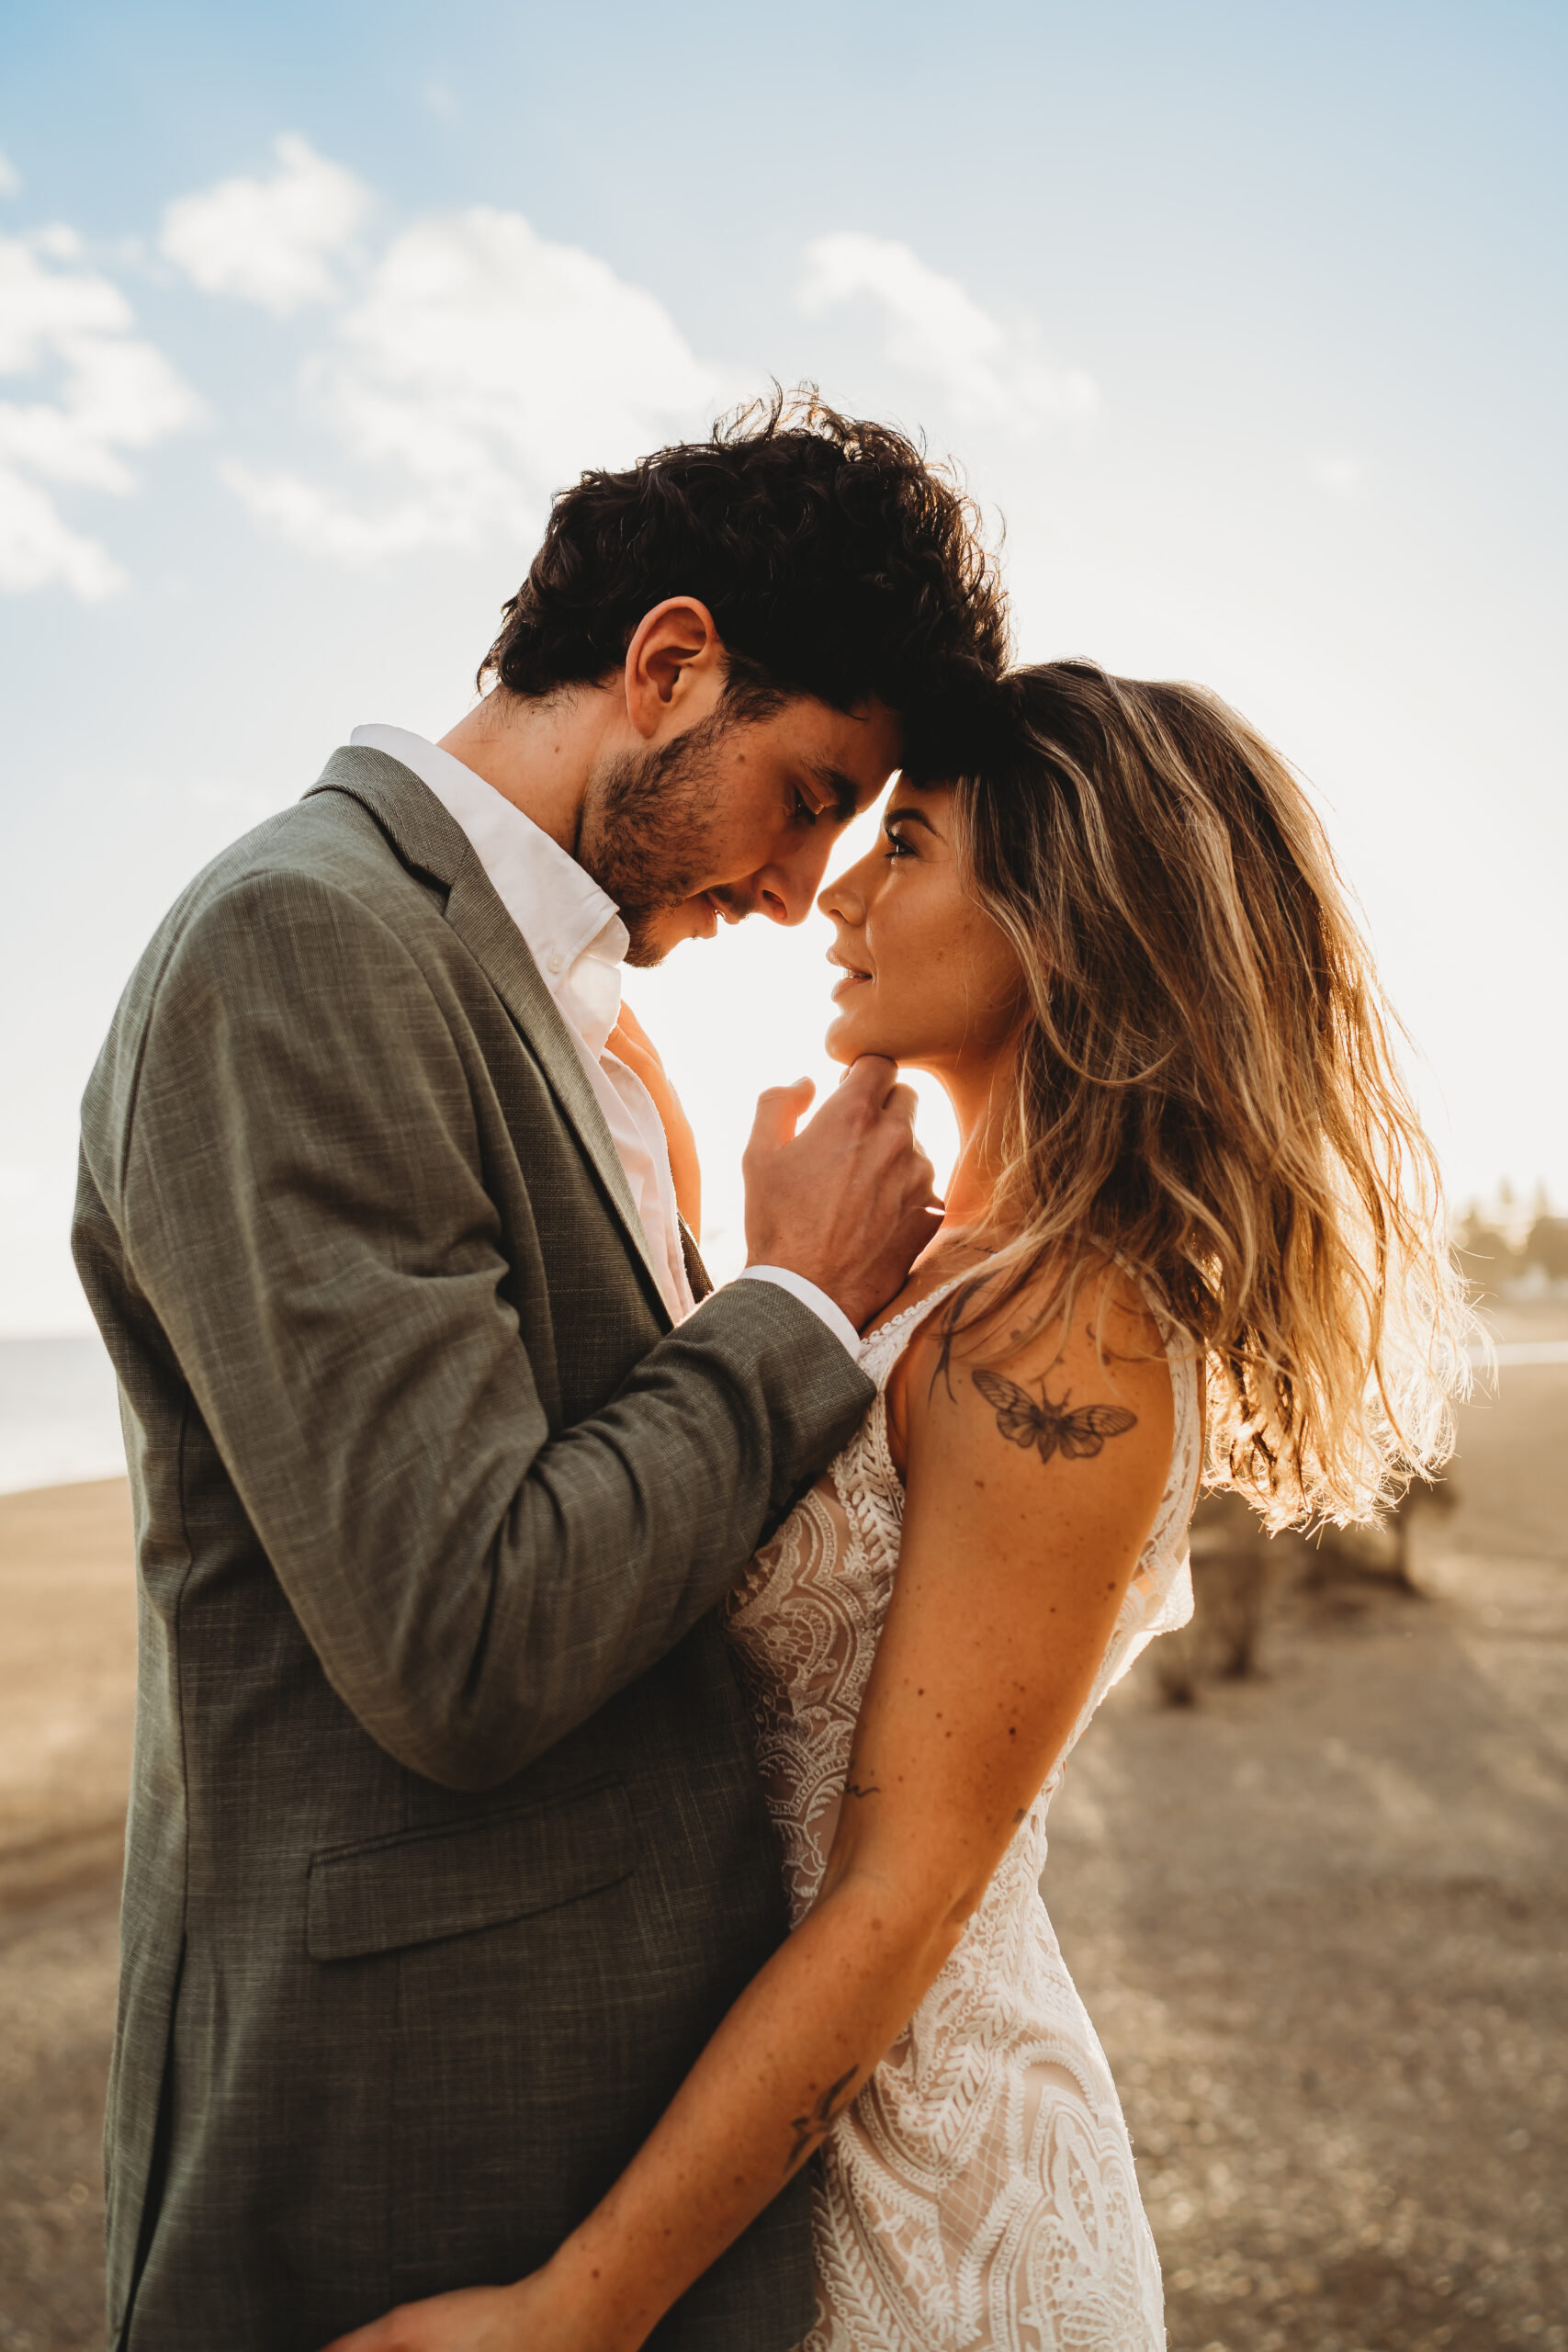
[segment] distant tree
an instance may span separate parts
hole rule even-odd
[[[1474,1202],[1468,1206],[1455,1229],[1454,1245],[1461,1270],[1483,1295],[1496,1295],[1503,1282],[1523,1271],[1523,1257],[1513,1246],[1505,1233],[1487,1220]],[[1512,1193],[1506,1184],[1500,1189],[1506,1205]]]
[[[1190,1555],[1195,1609],[1189,1623],[1153,1645],[1156,1683],[1166,1704],[1196,1705],[1204,1681],[1249,1677],[1257,1671],[1257,1652],[1277,1539],[1269,1538],[1252,1508],[1238,1494],[1209,1491],[1199,1497],[1190,1532]]]
[[[1558,1217],[1546,1214],[1537,1214],[1522,1254],[1527,1264],[1540,1267],[1551,1281],[1568,1280],[1568,1217]]]
[[[1442,1479],[1416,1482],[1379,1525],[1342,1530],[1325,1527],[1308,1539],[1292,1530],[1270,1538],[1246,1500],[1234,1493],[1207,1490],[1198,1499],[1190,1531],[1190,1555],[1194,1607],[1190,1623],[1155,1642],[1151,1654],[1155,1686],[1165,1704],[1177,1707],[1200,1705],[1203,1685],[1258,1676],[1260,1642],[1283,1594],[1314,1596],[1333,1613],[1363,1605],[1353,1597],[1356,1586],[1416,1593],[1411,1574],[1410,1535],[1413,1518],[1422,1509],[1451,1510],[1456,1499],[1454,1488]]]

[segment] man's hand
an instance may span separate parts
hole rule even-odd
[[[809,1280],[836,1303],[859,1329],[900,1290],[912,1262],[931,1239],[942,1211],[932,1191],[932,1167],[914,1139],[914,1091],[897,1082],[897,1065],[883,1057],[858,1058],[832,1096],[799,1135],[795,1130],[815,1091],[809,1080],[763,1092],[744,1160],[748,1264],[777,1266]]]

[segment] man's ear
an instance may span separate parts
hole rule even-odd
[[[682,596],[666,599],[645,615],[629,642],[623,679],[628,717],[638,733],[649,740],[666,729],[672,717],[683,727],[707,716],[722,692],[728,669],[725,651],[709,609],[697,598]]]

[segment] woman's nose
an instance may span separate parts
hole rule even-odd
[[[818,912],[840,921],[853,928],[860,928],[864,922],[867,900],[862,876],[862,868],[868,861],[863,860],[830,880],[816,899]]]

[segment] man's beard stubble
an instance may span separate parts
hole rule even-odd
[[[658,750],[614,754],[595,768],[585,799],[576,850],[577,860],[615,902],[630,938],[626,962],[645,968],[661,963],[665,951],[652,929],[658,917],[696,895],[704,872],[711,872],[715,817],[721,795],[716,751],[731,725],[720,708]]]

